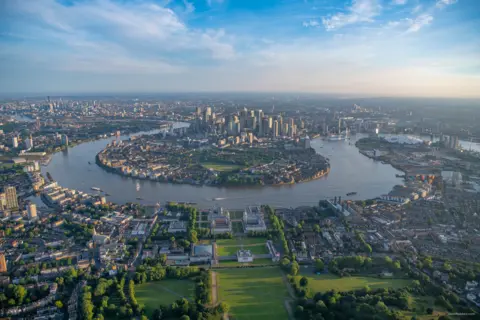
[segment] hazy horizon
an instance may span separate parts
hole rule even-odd
[[[479,4],[474,0],[308,0],[300,1],[197,0],[5,0],[0,5],[0,96],[32,94],[39,95],[92,94],[207,93],[281,93],[316,94],[370,98],[378,97],[433,98],[480,98],[480,16],[475,12]]]

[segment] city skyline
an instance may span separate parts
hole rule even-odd
[[[358,94],[369,96],[480,97],[480,55],[478,51],[480,19],[475,13],[475,0],[405,0],[301,1],[247,1],[231,0],[163,1],[65,0],[17,1],[7,0],[2,3],[0,30],[0,68],[4,76],[0,80],[0,94],[32,92],[39,93],[133,92],[230,91],[306,92],[340,94]]]

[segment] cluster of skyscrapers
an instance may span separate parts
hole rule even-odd
[[[254,134],[259,137],[266,137],[277,138],[280,136],[293,138],[297,136],[297,130],[298,126],[303,129],[304,125],[303,121],[295,122],[295,119],[291,118],[286,119],[281,115],[271,116],[265,115],[262,110],[249,110],[245,108],[238,112],[218,119],[211,107],[206,107],[203,109],[197,106],[196,111],[197,120],[202,119],[200,120],[204,125],[217,124],[222,124],[221,130],[228,135],[233,136],[239,135],[243,132]]]

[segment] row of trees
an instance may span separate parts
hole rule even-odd
[[[273,229],[272,231],[275,238],[279,239],[282,243],[283,248],[284,252],[287,256],[289,254],[289,250],[287,242],[285,237],[284,230],[284,226],[283,221],[282,221],[275,215],[274,211],[269,205],[263,207],[265,211],[265,212],[268,216]]]

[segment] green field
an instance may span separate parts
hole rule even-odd
[[[217,254],[220,256],[229,256],[236,255],[237,251],[242,248],[250,250],[254,254],[265,254],[269,253],[266,244],[266,238],[237,238],[235,239],[220,239],[216,241],[217,245]]]
[[[367,284],[371,289],[382,288],[403,288],[409,286],[412,282],[411,280],[401,279],[384,279],[373,277],[365,277],[359,276],[345,277],[341,278],[335,275],[329,274],[316,275],[311,274],[305,275],[309,281],[308,287],[315,292],[325,292],[333,289],[337,291],[350,291],[364,288]],[[296,277],[300,279],[301,275]]]
[[[243,216],[244,212],[242,211],[231,211],[230,214],[230,216],[232,220],[236,220],[243,219]]]
[[[135,286],[135,293],[138,303],[145,305],[145,310],[148,316],[151,316],[154,310],[161,305],[169,305],[175,301],[184,297],[190,300],[194,300],[194,282],[187,280],[161,280],[163,281],[150,282]]]
[[[284,306],[285,299],[288,297],[286,288],[282,280],[281,270],[278,268],[239,268],[237,269],[221,270],[217,269],[219,294],[219,301],[224,301],[231,306],[230,314],[233,318],[241,320],[246,319],[258,320],[263,319],[281,320],[289,318]]]
[[[220,261],[219,263],[220,268],[223,267],[235,267],[239,266],[258,265],[278,265],[278,262],[273,262],[272,259],[267,259],[263,258],[261,259],[256,259],[251,263],[242,263],[235,261],[237,260],[227,261]]]
[[[243,166],[238,165],[234,164],[224,163],[206,162],[202,162],[201,165],[206,168],[208,169],[212,169],[216,171],[223,172],[228,172],[236,170],[243,168]]]
[[[232,229],[233,233],[239,233],[243,232],[243,223],[239,221],[233,221],[232,224]]]

